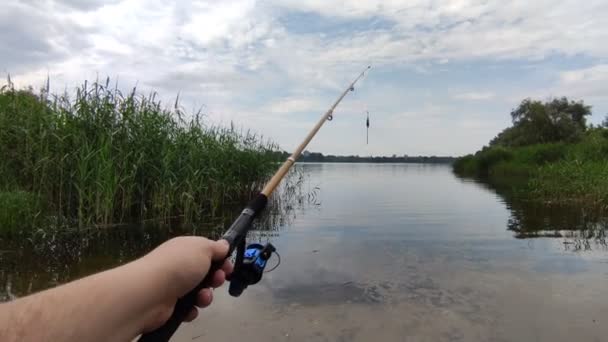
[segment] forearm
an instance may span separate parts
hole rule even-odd
[[[159,299],[167,290],[165,279],[158,279],[161,275],[153,269],[152,265],[143,258],[132,263],[70,283],[60,287],[44,291],[0,306],[0,319],[4,330],[0,335],[0,341],[129,341],[146,329],[149,322],[162,321],[165,308],[159,307],[161,301]]]
[[[77,281],[5,304],[0,305],[0,341],[130,341],[143,332],[150,331],[161,326],[170,316],[177,299],[184,295],[193,288],[205,277],[213,260],[225,260],[229,251],[229,245],[225,240],[217,242],[201,237],[178,237],[165,242],[143,258],[115,269],[87,277]],[[232,265],[226,260],[221,270],[216,271],[213,275],[210,287],[215,288],[224,284],[226,274],[232,273]],[[206,307],[212,302],[212,291],[204,288],[197,296],[196,303],[197,307]],[[195,319],[197,311],[193,310],[186,320]]]

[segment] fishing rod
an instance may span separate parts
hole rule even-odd
[[[236,248],[237,252],[233,273],[230,278],[229,293],[237,298],[247,287],[260,281],[267,261],[276,250],[274,246],[269,243],[264,246],[257,244],[246,245],[246,235],[251,228],[254,220],[263,210],[267,206],[268,199],[325,122],[332,120],[334,111],[349,91],[354,91],[354,86],[372,66],[368,66],[349,86],[339,97],[308,134],[302,142],[280,167],[258,195],[250,201],[244,209],[221,238],[229,242],[229,250],[226,258],[229,258]],[[143,334],[138,341],[143,342],[164,342],[169,340],[195,305],[198,293],[204,288],[210,288],[215,271],[220,270],[226,259],[213,262],[205,278],[193,289],[177,301],[172,314],[168,321],[161,327],[151,332]]]

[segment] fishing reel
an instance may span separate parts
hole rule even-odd
[[[280,257],[273,245],[269,243],[263,245],[256,243],[249,244],[245,249],[245,240],[238,244],[234,270],[229,279],[230,283],[229,290],[230,295],[238,298],[248,286],[256,284],[260,281],[264,273],[269,260],[274,252],[279,258],[280,264]],[[269,272],[278,267],[278,262],[277,265],[267,272]]]

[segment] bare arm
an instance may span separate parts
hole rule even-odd
[[[200,237],[182,237],[170,240],[142,258],[120,267],[87,277],[67,284],[7,303],[0,305],[0,341],[130,341],[143,332],[149,331],[159,327],[169,318],[176,300],[198,284],[204,277],[209,269],[211,260],[221,260],[227,255],[228,243],[211,241]],[[225,275],[233,270],[231,264],[227,261],[223,269],[215,272],[213,287],[220,287],[225,280]],[[211,303],[212,295],[210,288],[200,291],[197,306],[204,307]],[[189,320],[195,319],[197,313],[195,309],[189,316]]]

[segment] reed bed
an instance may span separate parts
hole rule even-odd
[[[277,146],[248,131],[206,125],[200,112],[188,116],[176,101],[171,108],[164,108],[154,94],[143,96],[134,89],[125,95],[108,80],[104,82],[84,83],[71,95],[51,95],[48,87],[38,92],[15,89],[10,82],[0,89],[0,233],[18,233],[51,227],[99,227],[152,220],[166,224],[177,218],[181,223],[194,223],[217,214],[220,208],[242,202],[266,179],[277,161]]]

